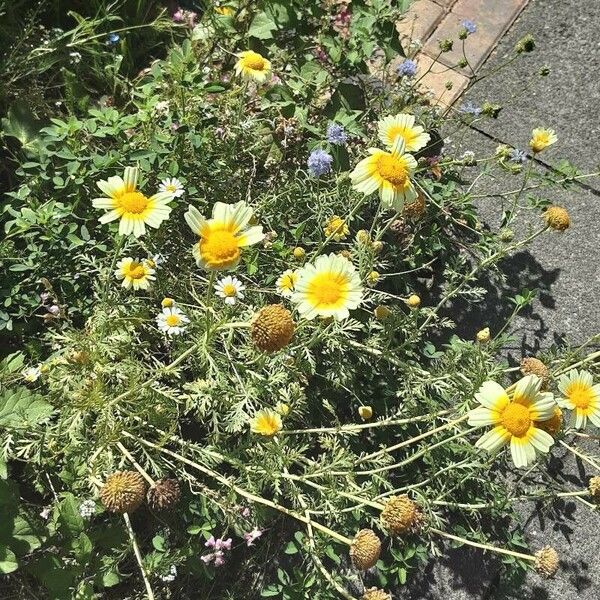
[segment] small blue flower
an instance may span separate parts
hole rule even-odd
[[[414,77],[417,72],[417,63],[413,60],[407,59],[397,67],[397,73],[399,76]]]
[[[330,123],[327,129],[327,141],[332,144],[339,145],[344,145],[347,141],[347,136],[342,126],[338,124],[334,123]]]
[[[331,170],[333,158],[330,154],[320,149],[314,149],[307,160],[308,169],[313,176],[318,177],[327,173]]]
[[[518,149],[512,149],[509,153],[509,159],[511,162],[520,163],[522,164],[527,162],[527,154],[525,151]]]
[[[467,34],[473,34],[477,31],[477,27],[475,23],[473,21],[469,20],[465,20],[461,23]]]
[[[114,33],[110,33],[107,37],[106,42],[107,45],[111,46],[115,45],[119,42],[120,38],[119,34]]]
[[[461,105],[458,109],[460,113],[473,115],[475,116],[479,116],[483,109],[477,106],[471,101],[467,101]]]

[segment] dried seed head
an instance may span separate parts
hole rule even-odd
[[[374,587],[365,591],[362,597],[362,600],[391,600],[391,595],[384,591],[380,589]]]
[[[541,575],[548,578],[553,577],[557,571],[559,566],[559,556],[555,549],[549,546],[547,546],[539,550],[535,555],[535,570]]]
[[[154,510],[167,510],[172,508],[179,502],[181,495],[180,485],[176,479],[171,479],[165,478],[159,480],[148,490],[147,497],[148,505]]]
[[[108,511],[121,514],[134,511],[140,506],[144,499],[146,490],[146,483],[143,477],[137,471],[118,471],[108,476],[103,486],[100,491],[100,499]]]
[[[403,215],[407,218],[415,220],[419,219],[423,215],[425,211],[425,199],[423,195],[419,193],[414,201],[409,204],[406,204],[403,209]]]
[[[551,418],[545,421],[536,421],[535,424],[536,427],[545,431],[554,437],[561,431],[563,423],[563,413],[559,407],[555,407],[553,414]]]
[[[558,206],[550,206],[544,213],[544,219],[549,227],[557,231],[564,231],[570,227],[570,218],[566,209]]]
[[[295,326],[291,313],[282,304],[274,304],[263,307],[256,315],[251,326],[251,337],[256,347],[264,352],[271,353],[280,350],[289,344],[294,334]]]
[[[359,570],[364,571],[370,569],[376,564],[381,552],[381,542],[377,535],[370,529],[362,529],[356,533],[350,549],[350,557],[353,565]]]
[[[520,366],[520,369],[523,375],[527,375],[531,374],[535,375],[541,379],[544,383],[548,381],[549,375],[549,370],[547,366],[540,360],[534,357],[527,357],[522,359]]]
[[[594,500],[600,502],[600,476],[595,476],[590,478],[588,488],[590,494]]]
[[[391,496],[386,503],[380,515],[382,526],[392,535],[402,536],[418,530],[422,523],[423,517],[419,508],[407,495]]]

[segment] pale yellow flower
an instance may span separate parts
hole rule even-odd
[[[476,443],[476,446],[493,453],[509,443],[513,461],[516,467],[526,467],[534,462],[537,452],[547,453],[554,442],[552,436],[540,428],[537,422],[548,420],[553,416],[556,405],[552,393],[540,392],[541,381],[536,375],[528,375],[518,381],[512,396],[497,383],[492,381],[485,381],[475,396],[482,406],[469,411],[468,424],[476,426],[493,425],[493,429],[482,436]]]
[[[95,208],[105,209],[109,211],[99,219],[101,223],[107,223],[119,219],[119,234],[128,235],[132,233],[136,238],[145,234],[147,225],[154,228],[158,228],[162,222],[169,217],[171,210],[168,204],[173,198],[173,194],[166,192],[160,192],[148,198],[137,189],[138,173],[137,167],[126,167],[124,177],[116,176],[97,182],[98,187],[107,196],[93,199],[92,203]]]
[[[349,233],[349,228],[345,220],[338,216],[339,215],[334,215],[329,219],[324,226],[324,232],[327,238],[331,238],[336,241],[339,241],[346,238]]]
[[[378,135],[380,140],[388,149],[392,149],[398,137],[402,138],[405,144],[405,152],[415,152],[423,148],[430,141],[430,135],[424,131],[423,127],[415,124],[415,116],[404,113],[393,116],[388,116],[378,122]]]
[[[280,414],[271,409],[267,408],[268,409],[261,409],[250,421],[250,427],[252,432],[265,436],[272,436],[278,433],[282,428],[282,422]]]
[[[296,283],[298,279],[298,270],[293,270],[289,269],[282,273],[276,281],[276,288],[280,295],[284,297],[291,297],[294,291]]]
[[[534,153],[538,153],[556,142],[558,138],[557,137],[554,130],[541,128],[537,128],[532,130],[532,136],[529,145]]]
[[[364,159],[357,164],[350,176],[354,189],[368,196],[378,190],[383,206],[400,211],[405,204],[410,204],[416,200],[417,194],[410,177],[417,167],[417,162],[412,155],[406,153],[404,139],[398,135],[390,152],[374,148],[369,149],[370,156]]]
[[[155,279],[155,270],[149,266],[147,261],[127,257],[120,260],[117,264],[117,268],[114,273],[116,277],[122,281],[122,286],[126,288],[132,288],[135,290],[143,289],[144,290],[149,289],[151,281]]]
[[[208,270],[221,270],[235,268],[241,259],[241,249],[259,242],[264,238],[262,226],[248,226],[253,217],[253,211],[243,200],[235,204],[215,203],[211,219],[205,219],[197,209],[190,205],[185,215],[185,219],[189,226],[200,238],[199,242],[193,247],[193,253],[198,265]]]
[[[594,384],[592,374],[585,370],[579,371],[575,369],[560,377],[558,388],[563,397],[558,398],[558,403],[561,407],[573,411],[572,418],[572,423],[574,427],[579,428],[585,427],[588,418],[595,426],[600,427],[600,384]]]
[[[235,66],[235,73],[245,79],[253,79],[258,82],[261,83],[265,81],[271,70],[271,65],[270,61],[258,53],[251,50],[237,54],[238,60]]]
[[[298,312],[308,320],[318,317],[332,317],[339,320],[349,317],[349,311],[357,308],[361,301],[363,290],[358,272],[350,261],[341,255],[331,254],[317,257],[314,264],[309,264],[299,269],[299,275],[291,301],[297,304]]]

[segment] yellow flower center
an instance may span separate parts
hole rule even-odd
[[[232,284],[230,284],[229,283],[222,286],[222,292],[228,297],[233,297],[235,296],[237,291],[235,286]]]
[[[243,60],[246,67],[257,71],[261,71],[265,69],[265,59],[259,54],[254,52],[246,56],[245,56]]]
[[[297,278],[297,276],[293,274],[289,274],[287,275],[283,275],[280,282],[280,288],[287,290],[293,290],[295,282]]]
[[[132,279],[138,280],[143,278],[146,274],[146,270],[143,265],[134,261],[127,267],[125,272],[126,276]]]
[[[143,194],[137,191],[132,192],[127,192],[122,195],[116,200],[118,207],[122,208],[127,213],[139,214],[145,211],[148,205],[149,201]]]
[[[390,141],[394,141],[400,135],[404,140],[407,146],[417,137],[417,134],[411,129],[398,126],[393,126],[389,128],[388,136]]]
[[[333,307],[345,299],[347,290],[348,282],[345,276],[338,273],[328,272],[317,274],[308,285],[307,296],[313,306],[328,306]]]
[[[172,184],[170,184],[165,187],[166,191],[171,192],[176,192],[177,190],[177,186]]]
[[[574,383],[566,391],[566,395],[571,402],[578,408],[583,409],[587,409],[593,400],[593,395],[591,387],[578,383]]]
[[[529,409],[525,406],[516,402],[510,402],[501,414],[501,423],[513,436],[520,437],[524,436],[531,426],[532,422]]]
[[[385,180],[391,183],[395,187],[403,187],[408,177],[408,172],[403,161],[390,154],[382,154],[377,161],[377,170],[380,176]]]
[[[166,324],[170,327],[174,327],[179,325],[181,321],[179,316],[174,314],[169,314],[165,319]]]
[[[200,244],[200,253],[207,263],[213,266],[226,266],[236,262],[240,255],[240,251],[238,241],[232,232],[227,230],[216,230],[210,232],[206,237],[201,239]]]

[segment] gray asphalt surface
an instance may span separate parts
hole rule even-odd
[[[505,106],[498,119],[481,121],[464,139],[455,142],[461,150],[487,153],[501,143],[526,149],[531,130],[542,125],[556,130],[559,142],[541,155],[540,171],[565,158],[584,171],[600,170],[600,2],[584,0],[532,0],[481,70],[493,69],[510,55],[516,42],[527,33],[535,35],[536,49],[506,70],[478,84],[463,100],[471,99],[477,106],[486,100]],[[568,208],[573,226],[567,232],[547,234],[537,239],[532,246],[503,263],[508,282],[503,289],[491,287],[487,300],[458,325],[462,334],[470,336],[481,327],[493,324],[506,313],[506,298],[524,288],[540,290],[532,308],[515,322],[514,341],[505,351],[512,361],[565,340],[572,344],[581,343],[600,330],[600,178],[595,177],[570,190],[541,195]],[[545,580],[530,572],[521,587],[507,586],[501,581],[498,562],[492,557],[464,547],[451,551],[449,561],[432,564],[421,579],[396,596],[400,598],[439,600],[591,600],[600,599],[600,564],[597,553],[600,536],[600,515],[576,500],[564,499],[548,504],[525,503],[518,508],[532,551],[550,543],[561,557],[561,568],[555,579]],[[549,468],[561,489],[577,490],[586,487],[590,476],[600,474],[569,452],[555,447]],[[492,228],[497,227],[502,208],[497,200],[489,199],[480,202],[482,220]],[[520,179],[497,170],[496,190],[518,188]],[[599,442],[588,440],[584,447],[590,455],[600,456]],[[551,73],[542,79],[533,75],[546,65]],[[531,214],[530,223],[539,220],[539,214]]]

